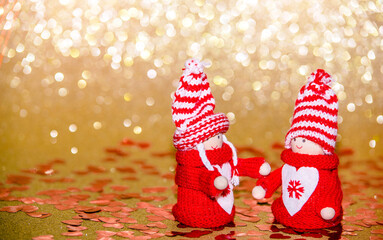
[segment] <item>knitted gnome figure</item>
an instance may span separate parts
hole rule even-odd
[[[327,228],[338,225],[342,218],[342,192],[337,169],[339,163],[338,156],[334,153],[337,131],[338,98],[330,87],[333,80],[330,75],[321,69],[319,69],[308,78],[308,83],[301,88],[296,101],[292,124],[285,138],[285,149],[280,156],[284,163],[282,167],[274,171],[268,176],[258,181],[253,193],[254,198],[259,199],[270,196],[282,184],[282,195],[272,203],[272,211],[276,221],[282,224],[299,230]]]
[[[261,158],[238,159],[235,148],[223,134],[227,132],[230,123],[224,113],[214,113],[215,101],[212,95],[207,78],[203,70],[203,64],[192,58],[185,63],[184,73],[181,77],[178,88],[175,93],[172,108],[172,115],[176,128],[173,138],[174,145],[177,150],[176,156],[177,164],[175,181],[178,188],[177,202],[172,210],[176,220],[191,227],[210,228],[221,226],[233,221],[235,212],[234,203],[233,187],[239,184],[239,176],[248,176],[256,178],[269,174],[270,166]]]

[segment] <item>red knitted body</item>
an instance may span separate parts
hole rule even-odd
[[[178,151],[176,155],[177,165],[175,182],[178,186],[177,204],[173,208],[173,214],[179,222],[192,227],[207,228],[212,228],[224,225],[233,221],[235,212],[234,206],[229,214],[217,203],[216,196],[228,194],[229,189],[219,190],[214,187],[214,179],[221,175],[216,169],[213,171],[208,171],[201,161],[199,154],[197,150],[190,150],[188,151]],[[231,149],[227,144],[223,144],[222,148],[213,150],[207,150],[206,155],[212,165],[217,165],[221,166],[226,163],[230,163],[233,168],[232,159],[232,153]],[[254,177],[259,177],[259,168],[264,162],[264,158],[252,158],[250,159],[238,159],[237,169],[239,174]]]
[[[340,181],[339,181],[337,168],[339,161],[337,155],[310,155],[294,153],[290,150],[285,150],[282,154],[282,160],[286,163],[282,167],[276,170],[267,177],[257,182],[257,184],[263,187],[266,191],[266,197],[269,197],[278,187],[282,182],[282,195],[272,203],[272,211],[276,220],[282,224],[297,229],[318,229],[332,227],[337,225],[341,222],[343,213],[341,205],[342,199],[342,193]],[[330,220],[324,220],[321,216],[321,210],[327,207],[333,208],[335,212],[334,218]],[[316,181],[316,176],[318,179],[317,184],[312,193],[300,209],[298,203],[293,201],[303,200],[306,194],[310,193],[310,189]],[[290,181],[283,183],[284,172],[286,176],[286,169],[295,169],[297,170],[296,175],[293,174]],[[307,180],[292,180],[295,178],[300,178],[307,173]],[[284,183],[288,187],[283,187]]]

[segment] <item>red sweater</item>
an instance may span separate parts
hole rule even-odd
[[[222,172],[229,172],[231,176],[236,167],[240,176],[249,176],[255,178],[260,178],[259,170],[260,166],[265,162],[263,158],[238,159],[238,165],[234,168],[232,158],[232,151],[230,147],[224,143],[222,148],[214,150],[207,150],[206,155],[214,169],[214,171],[207,170],[202,161],[197,150],[181,151],[177,151],[176,156],[177,164],[175,181],[178,186],[177,204],[173,208],[173,214],[178,221],[184,224],[192,227],[211,228],[224,225],[233,221],[235,212],[233,190],[233,186],[231,182],[225,190],[219,190],[214,187],[214,182],[215,178],[225,174]],[[230,182],[231,177],[226,175]]]
[[[272,209],[275,219],[283,225],[298,229],[315,229],[326,228],[338,225],[342,218],[343,213],[341,204],[342,200],[342,192],[337,169],[339,160],[336,154],[330,155],[310,155],[294,153],[289,149],[283,151],[281,157],[285,164],[280,168],[274,171],[268,176],[258,181],[257,185],[262,186],[266,191],[266,197],[270,197],[275,190],[282,184],[282,195],[272,203]],[[333,208],[335,212],[333,219],[325,220],[321,217],[321,210],[327,207]]]

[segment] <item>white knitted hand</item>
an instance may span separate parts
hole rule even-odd
[[[321,217],[325,220],[331,220],[335,215],[335,210],[333,208],[327,207],[325,209],[324,207],[321,211]]]
[[[214,183],[215,188],[217,188],[219,190],[223,190],[227,188],[228,184],[228,180],[223,176],[219,176],[215,178]]]
[[[257,187],[254,187],[252,191],[252,195],[254,198],[260,200],[258,199],[263,199],[265,197],[266,193],[266,192],[263,187],[259,186],[255,186]]]

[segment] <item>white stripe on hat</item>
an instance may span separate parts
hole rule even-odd
[[[338,102],[334,102],[330,104],[325,101],[326,100],[321,99],[317,99],[317,100],[310,102],[306,101],[298,103],[298,105],[294,108],[301,107],[310,107],[317,106],[322,105],[320,106],[325,106],[330,109],[333,110],[337,110],[338,108]]]
[[[187,90],[184,88],[179,88],[181,89],[177,89],[176,94],[181,97],[198,98],[203,94],[206,95],[210,92],[210,89],[206,89],[197,91],[191,91]]]
[[[311,127],[322,130],[330,135],[337,135],[337,128],[333,128],[328,126],[326,126],[320,123],[312,121],[302,121],[298,122],[293,123],[290,129],[292,131],[294,131],[294,128],[303,127]]]

